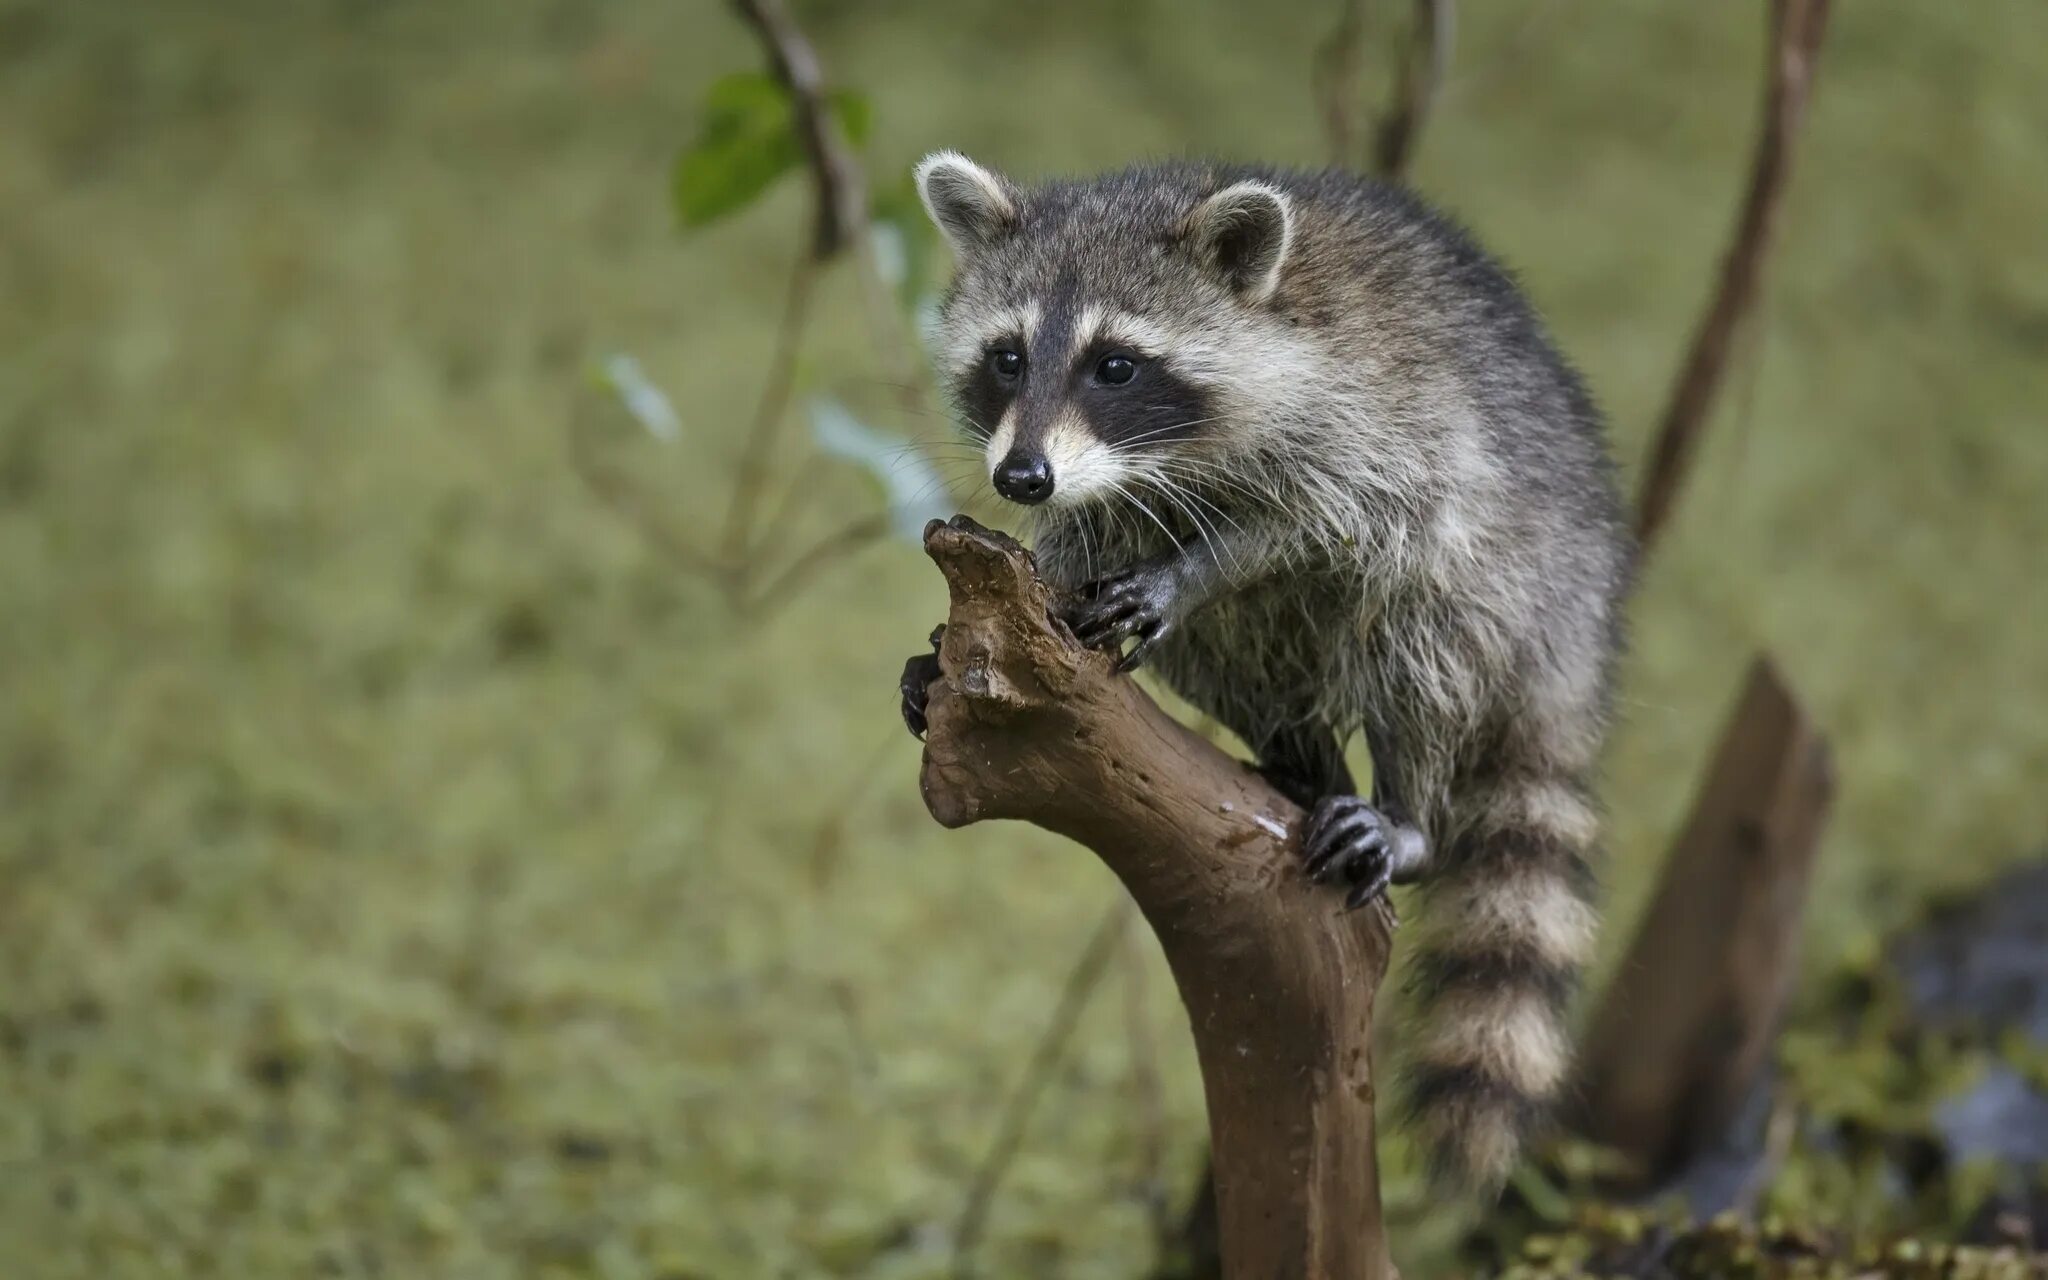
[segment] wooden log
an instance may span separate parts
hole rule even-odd
[[[1764,1066],[1797,969],[1801,922],[1813,865],[1834,790],[1828,747],[1767,656],[1758,656],[1719,744],[1709,773],[1632,945],[1599,1008],[1582,1049],[1576,1130],[1627,1157],[1626,1186],[1636,1190],[1655,1189],[1720,1139]]]

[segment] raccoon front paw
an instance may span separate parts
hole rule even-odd
[[[1393,877],[1397,825],[1359,795],[1324,796],[1315,806],[1303,830],[1302,843],[1305,872],[1314,884],[1337,882],[1350,885],[1345,901],[1346,910],[1357,910],[1385,893]]]
[[[1136,637],[1137,644],[1121,658],[1116,670],[1128,673],[1141,665],[1158,644],[1175,631],[1178,621],[1179,579],[1170,568],[1157,565],[1143,565],[1097,579],[1083,586],[1068,603],[1063,618],[1084,646],[1118,652],[1126,640]]]
[[[945,628],[942,623],[930,634],[932,653],[913,656],[906,663],[899,683],[901,715],[913,736],[923,740],[928,727],[926,712],[929,696],[929,686],[940,678],[941,673],[937,653]]]

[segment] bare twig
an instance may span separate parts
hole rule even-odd
[[[1365,0],[1340,0],[1339,22],[1316,50],[1311,64],[1311,85],[1322,114],[1331,163],[1341,166],[1353,164],[1358,153],[1359,123],[1356,116],[1361,98],[1359,85],[1363,62],[1365,27]]]
[[[825,79],[815,49],[778,0],[734,0],[734,7],[745,22],[754,29],[765,47],[773,74],[790,94],[798,134],[814,183],[815,209],[811,254],[814,260],[825,261],[854,243],[866,225],[865,178],[826,99]]]
[[[824,264],[843,250],[853,248],[878,357],[891,370],[901,406],[911,415],[930,415],[914,349],[881,275],[867,212],[865,175],[833,113],[817,52],[779,0],[733,0],[733,8],[759,37],[775,77],[788,93],[815,195],[815,219],[810,247],[792,268],[769,364],[737,466],[722,538],[715,553],[697,547],[671,527],[633,485],[601,463],[579,423],[571,425],[573,462],[592,488],[680,566],[715,582],[739,614],[756,620],[786,602],[825,569],[884,537],[894,516],[888,509],[860,516],[805,549],[754,590],[761,565],[779,558],[793,522],[779,516],[763,525],[760,511],[796,386],[798,360]]]
[[[770,522],[756,546],[759,502],[794,385],[794,367],[819,266],[845,249],[853,249],[878,357],[891,368],[902,391],[899,397],[905,410],[922,410],[925,400],[911,345],[879,274],[869,228],[865,174],[827,102],[824,74],[816,50],[779,0],[734,0],[734,8],[760,38],[775,76],[789,93],[814,192],[814,227],[809,256],[797,265],[785,302],[776,351],[738,471],[724,545],[725,558],[737,562],[776,550],[784,522]],[[830,539],[800,557],[784,584],[799,582],[838,554],[839,543]],[[862,534],[855,541],[862,546],[878,534]]]
[[[859,1001],[852,984],[843,979],[832,979],[826,985],[827,993],[841,1016],[847,1035],[850,1054],[862,1078],[868,1081],[874,1081],[880,1075],[880,1061],[864,1029]]]
[[[639,489],[619,475],[599,458],[586,413],[580,405],[572,415],[569,432],[571,463],[593,492],[683,570],[706,577],[731,594],[736,593],[737,585],[728,565],[696,547],[649,504]]]
[[[722,539],[716,554],[698,549],[669,526],[628,482],[599,463],[580,433],[574,443],[576,464],[594,490],[645,532],[658,547],[685,568],[716,581],[740,614],[757,619],[783,604],[824,569],[884,537],[892,522],[888,510],[860,516],[806,548],[757,590],[748,590],[761,562],[778,557],[791,521],[778,517],[763,527],[759,512],[796,387],[796,368],[824,263],[844,248],[857,247],[863,290],[879,355],[896,367],[899,398],[907,410],[926,414],[923,389],[901,317],[889,305],[868,232],[865,177],[826,100],[823,74],[816,51],[778,0],[734,0],[735,11],[759,35],[774,73],[789,94],[817,200],[812,245],[792,268],[768,368],[737,467]]]
[[[661,513],[639,488],[599,458],[583,413],[579,409],[570,426],[570,461],[592,491],[678,567],[707,581],[721,590],[738,616],[757,621],[786,604],[821,571],[884,538],[893,526],[895,515],[886,509],[859,516],[819,539],[754,590],[748,584],[760,577],[759,554],[714,555],[698,547]]]
[[[953,1272],[957,1278],[972,1275],[973,1255],[986,1224],[987,1215],[1000,1182],[1019,1149],[1034,1106],[1063,1057],[1076,1026],[1128,926],[1132,912],[1130,897],[1121,893],[1098,924],[1065,981],[1051,1021],[1042,1034],[1021,1079],[1003,1107],[995,1139],[976,1172],[954,1236]]]
[[[1799,1129],[1800,1110],[1796,1100],[1789,1090],[1780,1090],[1774,1093],[1764,1129],[1762,1149],[1755,1166],[1746,1178],[1735,1199],[1737,1211],[1745,1217],[1753,1216],[1764,1195],[1776,1181],[1790,1154]]]
[[[763,588],[740,603],[741,613],[756,618],[766,615],[787,602],[814,576],[837,560],[844,559],[878,541],[888,533],[895,519],[892,512],[885,510],[856,518],[838,530],[820,539],[788,565]]]
[[[1412,160],[1420,134],[1446,79],[1455,22],[1454,0],[1415,0],[1412,23],[1392,97],[1372,130],[1371,161],[1375,171],[1390,179],[1401,180]],[[1359,116],[1367,30],[1366,0],[1340,0],[1339,21],[1314,52],[1311,80],[1333,164],[1357,165],[1366,159]]]
[[[808,868],[813,888],[822,891],[829,886],[836,872],[849,821],[879,779],[881,767],[904,743],[900,728],[891,723],[880,741],[870,750],[833,799],[824,818],[819,822],[812,839]]]
[[[1712,409],[1739,329],[1753,310],[1789,176],[1795,142],[1804,117],[1829,10],[1829,0],[1772,0],[1769,68],[1762,121],[1754,155],[1750,183],[1732,242],[1723,260],[1717,292],[1696,333],[1656,437],[1638,501],[1637,534],[1646,551],[1666,525]]]
[[[818,273],[816,259],[800,259],[793,269],[778,327],[776,345],[750,427],[745,447],[737,469],[723,546],[724,560],[737,564],[747,560],[753,540],[756,508],[767,479],[768,468],[794,389],[796,363]]]
[[[1455,11],[1453,0],[1416,0],[1409,46],[1402,61],[1394,99],[1381,120],[1376,133],[1375,168],[1383,176],[1398,180],[1404,177],[1414,155],[1416,144],[1446,77],[1454,35]]]
[[[1137,1129],[1138,1169],[1136,1184],[1146,1208],[1155,1241],[1162,1246],[1170,1242],[1175,1226],[1164,1178],[1166,1117],[1158,1056],[1149,1014],[1149,984],[1144,937],[1135,920],[1127,917],[1123,931],[1124,946],[1121,952],[1125,1017],[1134,1123]]]

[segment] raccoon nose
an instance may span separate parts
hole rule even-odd
[[[994,486],[1004,498],[1026,505],[1036,505],[1048,499],[1054,491],[1054,477],[1048,460],[1044,456],[1012,451],[995,470],[993,477]]]

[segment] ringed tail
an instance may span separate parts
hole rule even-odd
[[[1584,785],[1552,776],[1511,774],[1488,782],[1475,807],[1479,815],[1456,832],[1421,888],[1421,939],[1410,959],[1414,1017],[1403,1090],[1409,1125],[1430,1155],[1431,1172],[1438,1184],[1470,1191],[1498,1191],[1533,1131],[1543,1125],[1572,1065],[1565,1013],[1593,948],[1597,923],[1588,858],[1598,837],[1598,814]]]

